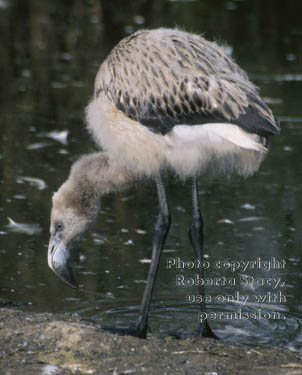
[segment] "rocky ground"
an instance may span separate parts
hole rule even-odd
[[[302,359],[299,354],[280,348],[252,347],[232,344],[225,342],[198,338],[182,340],[177,340],[170,337],[160,338],[151,335],[145,340],[127,336],[121,337],[100,331],[96,325],[83,321],[76,317],[63,315],[29,313],[13,308],[0,308],[0,375],[14,375],[18,374],[27,375],[40,374],[44,375],[95,374],[148,374],[152,375],[173,374],[189,374],[219,375],[228,374],[237,375],[241,374],[266,375],[295,375],[302,374]]]

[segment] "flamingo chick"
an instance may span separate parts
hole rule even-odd
[[[100,67],[96,77],[93,97],[86,109],[87,127],[102,151],[83,156],[73,164],[69,177],[53,196],[52,203],[48,265],[59,277],[72,287],[78,287],[69,264],[70,251],[95,220],[100,209],[101,197],[107,193],[119,191],[138,179],[148,177],[155,180],[159,205],[159,214],[156,221],[153,241],[152,258],[147,281],[137,320],[133,326],[125,328],[113,327],[103,327],[114,333],[146,337],[148,322],[148,311],[160,257],[171,222],[162,175],[165,170],[171,170],[182,179],[192,179],[192,222],[189,235],[197,259],[202,260],[203,232],[203,223],[198,203],[197,176],[205,174],[215,176],[236,174],[247,177],[257,171],[268,150],[267,136],[279,133],[279,127],[271,111],[259,96],[256,88],[248,79],[247,74],[227,55],[222,47],[199,36],[174,29],[161,28],[154,30],[141,30],[123,39],[111,52]],[[215,337],[206,321],[201,321],[195,334]],[[201,311],[205,311],[205,305],[201,302]]]

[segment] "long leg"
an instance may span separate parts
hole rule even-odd
[[[159,213],[155,225],[153,240],[152,255],[152,259],[148,275],[147,282],[144,292],[137,321],[133,326],[127,328],[123,328],[106,326],[102,326],[102,328],[116,334],[123,335],[131,335],[143,338],[147,337],[146,336],[148,324],[148,312],[154,284],[158,268],[160,257],[171,223],[171,219],[167,203],[164,185],[161,175],[157,175],[155,180],[156,184],[159,204]]]
[[[147,282],[142,301],[139,313],[137,324],[141,331],[145,331],[147,329],[148,317],[148,312],[153,288],[155,279],[157,274],[158,266],[162,250],[170,227],[171,221],[169,210],[167,203],[165,191],[164,186],[162,179],[159,174],[156,178],[156,183],[159,205],[159,213],[155,225],[153,240],[152,259],[149,271],[148,276]]]
[[[192,222],[189,231],[189,235],[190,241],[194,250],[196,258],[199,260],[199,264],[202,264],[203,242],[203,221],[201,213],[199,208],[198,195],[198,185],[195,176],[192,180]],[[196,331],[187,333],[178,332],[171,334],[177,338],[186,338],[194,336],[199,336],[217,338],[217,337],[212,331],[207,321],[208,320],[201,320],[198,328]],[[201,313],[206,312],[206,307],[204,299],[205,295],[204,285],[199,285],[199,293],[202,297],[202,301],[200,305]],[[201,266],[199,269],[199,277],[203,279],[204,275],[203,269]]]
[[[203,227],[204,225],[202,216],[199,208],[198,195],[198,185],[195,176],[192,181],[192,223],[189,232],[189,237],[197,259],[199,260],[199,264],[202,264],[203,246],[204,239],[203,232]],[[198,335],[205,337],[212,337],[217,338],[215,334],[212,331],[206,319],[200,321],[200,324],[198,330]],[[206,313],[206,307],[204,299],[205,293],[204,285],[199,285],[199,292],[202,297],[202,301],[200,305],[201,313]],[[202,280],[204,277],[203,267],[199,267],[199,276]]]

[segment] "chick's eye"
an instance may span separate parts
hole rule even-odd
[[[59,222],[58,221],[55,225],[56,231],[62,231],[64,227],[63,223]]]

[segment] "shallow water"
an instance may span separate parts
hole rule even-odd
[[[1,86],[0,91],[1,120],[0,136],[0,296],[19,303],[23,308],[35,311],[68,312],[110,323],[125,325],[134,321],[145,284],[151,253],[152,230],[156,213],[156,193],[152,182],[145,182],[115,196],[111,195],[103,199],[101,213],[91,231],[73,252],[73,266],[82,290],[76,292],[67,287],[48,269],[46,258],[51,196],[67,176],[71,164],[80,154],[90,152],[96,148],[84,130],[83,111],[92,93],[94,76],[99,64],[117,41],[139,27],[181,26],[188,30],[203,33],[210,39],[225,41],[241,66],[246,69],[281,123],[282,133],[271,141],[271,149],[259,172],[247,180],[237,178],[217,181],[200,180],[200,200],[205,222],[205,260],[210,265],[205,271],[206,278],[224,285],[208,285],[205,293],[211,300],[207,305],[214,318],[210,322],[217,335],[228,340],[253,344],[275,344],[299,350],[302,344],[302,307],[300,293],[302,285],[301,258],[301,200],[302,73],[301,25],[299,16],[302,4],[273,1],[158,1],[129,2],[117,1],[115,6],[97,0],[64,2],[54,1],[42,6],[38,1],[4,1],[0,3]],[[167,258],[194,261],[187,234],[191,213],[190,186],[169,177],[167,192],[172,214],[172,225],[162,258],[151,307],[150,326],[154,334],[166,334],[170,331],[192,329],[197,325],[198,305],[186,303],[186,296],[199,293],[195,287],[175,286],[177,275],[192,278],[197,270],[167,268]],[[240,312],[248,313],[261,311],[266,317],[219,320],[219,312]],[[232,271],[223,260],[238,262],[259,261]],[[281,262],[268,272],[262,262],[274,259]],[[280,319],[273,319],[273,312],[280,314]],[[280,280],[277,286],[272,279]],[[247,298],[244,306],[242,298]]]

